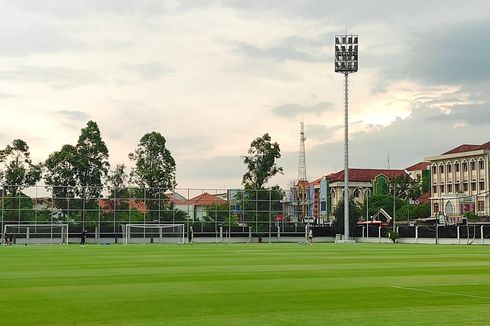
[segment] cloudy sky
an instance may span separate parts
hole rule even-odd
[[[343,169],[343,76],[333,72],[333,35],[346,32],[359,34],[360,70],[350,77],[350,163],[351,167],[386,168],[389,159],[391,168],[405,168],[430,156],[444,152],[463,143],[481,144],[490,140],[490,3],[486,1],[346,1],[308,0],[196,0],[182,1],[158,0],[0,0],[0,148],[17,138],[26,140],[37,163],[66,143],[75,144],[81,129],[89,119],[96,121],[109,148],[112,164],[129,163],[127,156],[146,132],[162,132],[177,163],[177,180],[179,187],[211,188],[239,186],[245,169],[240,157],[245,155],[253,139],[267,132],[280,144],[282,155],[279,164],[284,167],[284,175],[273,178],[270,183],[285,186],[298,177],[299,121],[305,122],[307,174],[311,181],[325,174]]]

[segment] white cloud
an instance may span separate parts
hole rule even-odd
[[[381,167],[389,150],[394,165],[407,166],[422,158],[458,145],[461,138],[472,138],[477,144],[485,136],[487,95],[488,81],[486,68],[478,71],[475,78],[454,65],[445,64],[442,73],[436,62],[459,62],[465,52],[458,48],[464,31],[488,30],[490,6],[484,1],[427,1],[368,3],[334,3],[317,0],[293,1],[147,1],[49,0],[41,2],[19,0],[14,2],[0,2],[0,40],[0,102],[4,108],[1,141],[6,142],[21,135],[29,143],[35,159],[42,160],[66,143],[75,143],[80,130],[89,118],[97,122],[108,145],[112,163],[127,163],[127,156],[146,132],[159,131],[164,135],[177,162],[179,186],[238,186],[245,171],[240,159],[253,139],[268,131],[281,146],[286,175],[272,179],[284,185],[296,178],[299,123],[304,112],[307,137],[307,160],[309,175],[313,179],[328,171],[342,168],[343,76],[333,73],[332,48],[333,35],[347,29],[360,35],[360,71],[349,79],[353,164]],[[411,150],[398,150],[407,138],[419,141]],[[469,135],[463,125],[475,126],[475,135]],[[413,61],[425,59],[424,64],[414,68]],[[479,52],[487,52],[486,44],[478,44]],[[471,42],[487,38],[476,33]],[[347,8],[352,9],[348,16],[340,14]],[[421,47],[430,52],[415,53]],[[432,137],[431,144],[423,140]]]

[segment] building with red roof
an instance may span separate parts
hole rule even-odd
[[[343,199],[344,185],[344,170],[326,175],[313,181],[308,184],[309,188],[308,192],[310,205],[309,213],[309,217],[319,224],[327,223],[332,221],[334,213],[341,199]],[[350,194],[358,203],[363,202],[370,194],[381,193],[387,193],[389,183],[393,178],[403,176],[410,176],[406,170],[396,169],[371,169],[349,168],[349,190]]]
[[[490,216],[490,188],[489,184],[490,180],[489,165],[490,157],[490,141],[479,145],[471,144],[462,144],[442,154],[425,158],[430,162],[431,184],[431,195],[430,199],[432,215],[435,216],[441,213],[449,217],[461,217],[467,212],[471,212],[481,216]]]

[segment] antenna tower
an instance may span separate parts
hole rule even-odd
[[[298,176],[298,181],[305,181],[307,180],[306,173],[306,169],[305,148],[305,140],[306,140],[304,132],[304,123],[300,121],[300,144],[299,155]]]

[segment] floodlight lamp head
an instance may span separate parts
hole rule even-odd
[[[335,72],[346,74],[353,73],[358,71],[358,35],[347,34],[345,35],[336,35],[335,38]]]

